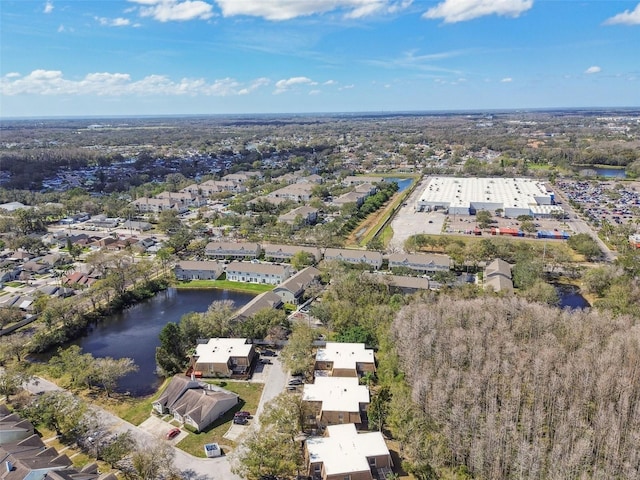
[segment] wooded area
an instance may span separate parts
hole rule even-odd
[[[640,478],[640,360],[640,327],[632,316],[613,316],[605,311],[560,310],[516,298],[500,299],[487,297],[453,302],[445,296],[408,305],[397,316],[392,328],[402,366],[412,390],[412,396],[426,417],[421,434],[426,457],[434,470],[463,467],[475,478],[506,479]],[[395,422],[395,430],[410,429],[412,424]]]

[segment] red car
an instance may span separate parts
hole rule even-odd
[[[239,411],[234,414],[234,417],[240,417],[249,419],[253,417],[252,416],[249,411]]]
[[[180,434],[181,430],[180,429],[176,427],[177,428],[173,428],[169,431],[167,433],[165,438],[168,440],[172,439]]]

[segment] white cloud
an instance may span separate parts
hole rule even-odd
[[[239,96],[240,95],[245,95],[250,93],[263,86],[269,85],[271,83],[269,79],[263,77],[255,80],[248,86],[238,91]]]
[[[325,13],[337,10],[344,10],[346,18],[358,18],[381,13],[392,13],[407,8],[414,0],[215,0],[225,17],[241,15],[260,17],[273,21],[289,20],[298,17]]]
[[[334,80],[331,79],[324,82],[323,85],[327,86],[336,85],[338,82]]]
[[[309,78],[301,76],[302,77],[292,77],[288,79],[284,79],[277,81],[275,85],[276,89],[273,94],[279,94],[289,90],[293,87],[299,85],[307,85],[314,86],[318,84]]]
[[[509,83],[513,81],[514,80],[510,77],[506,77],[499,80],[503,83]]]
[[[43,13],[47,14],[51,13],[54,9],[54,7],[53,2],[49,1],[48,0],[45,4],[43,11]]]
[[[57,30],[58,33],[61,33],[65,31],[65,28],[63,24],[60,24]]]
[[[161,22],[176,21],[185,21],[197,19],[207,20],[213,16],[213,5],[201,0],[130,0],[128,1],[142,5],[139,11],[141,16],[146,17],[151,17]]]
[[[626,10],[608,19],[604,23],[607,25],[613,25],[617,24],[628,25],[640,25],[640,2],[633,11]]]
[[[339,88],[340,91],[352,89],[356,86],[353,84],[348,84],[350,85],[345,85]]]
[[[131,95],[148,96],[154,95],[175,96],[222,96],[245,95],[271,82],[265,78],[260,78],[244,84],[232,78],[224,78],[209,82],[204,79],[194,79],[184,78],[176,82],[165,75],[150,75],[139,80],[133,80],[129,74],[101,72],[87,74],[84,78],[77,80],[66,79],[60,70],[33,70],[30,74],[23,76],[13,72],[0,78],[0,94],[8,96],[23,95],[92,95],[116,97]]]
[[[601,67],[597,66],[590,66],[590,67],[586,69],[584,73],[587,74],[593,74],[600,73],[601,71]]]
[[[321,94],[321,90],[315,89],[309,91],[308,95],[313,96]]]
[[[125,18],[120,17],[111,19],[112,18],[98,17],[94,17],[96,21],[98,21],[102,26],[117,27],[127,26],[131,25],[130,20]]]
[[[429,9],[423,14],[423,18],[432,19],[437,19],[442,18],[445,23],[453,23],[471,20],[480,17],[490,15],[495,15],[511,17],[517,17],[522,13],[530,9],[533,5],[533,0],[445,0],[434,7]]]

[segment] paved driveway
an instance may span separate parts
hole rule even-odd
[[[212,458],[201,458],[195,457],[177,448],[174,448],[175,455],[174,460],[174,466],[182,472],[180,477],[190,480],[243,480],[238,476],[231,472],[231,465],[227,456]],[[165,426],[157,425],[155,421],[161,422],[160,419],[151,420],[144,426],[137,426],[125,421],[103,409],[93,406],[95,418],[111,433],[122,433],[129,430],[136,440],[143,445],[151,445],[158,442],[164,442],[161,432],[165,433],[171,428],[168,423],[162,422]],[[63,390],[51,382],[41,378],[24,385],[25,389],[35,394],[50,391],[58,391]],[[185,435],[184,431],[180,436]]]

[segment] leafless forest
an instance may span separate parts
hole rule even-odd
[[[412,389],[413,398],[425,412],[434,435],[447,444],[434,451],[431,461],[434,468],[465,466],[476,479],[640,479],[640,325],[630,316],[613,317],[606,312],[563,311],[518,299],[487,298],[455,301],[442,296],[432,302],[412,304],[401,311],[394,323],[393,330],[402,364]]]

